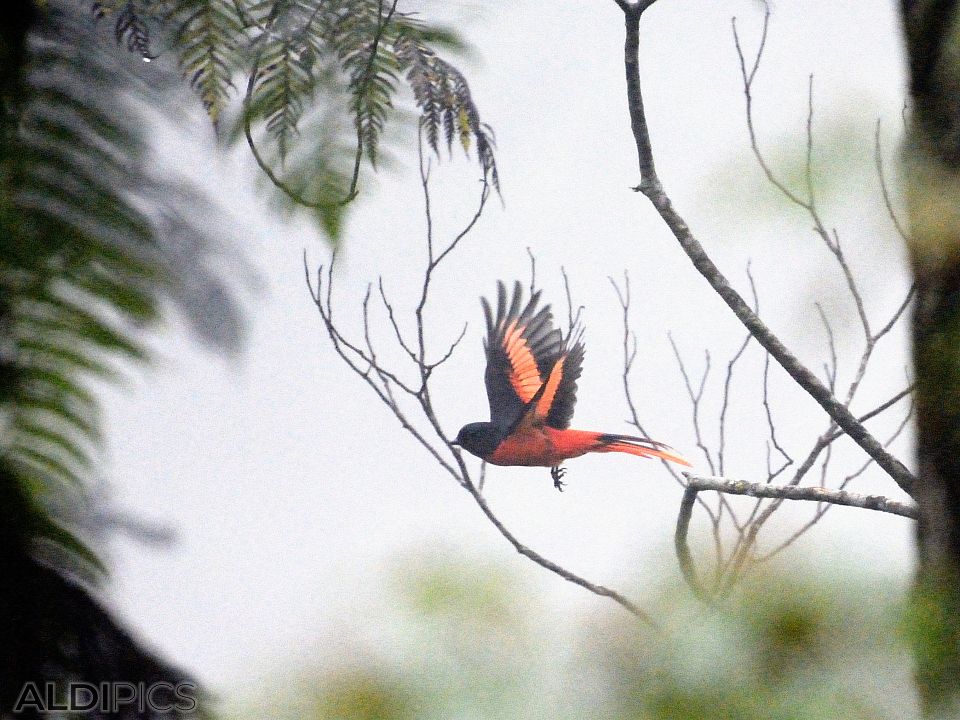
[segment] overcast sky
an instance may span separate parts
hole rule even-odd
[[[380,584],[395,563],[439,547],[454,557],[491,559],[522,575],[561,624],[607,604],[517,556],[464,493],[434,465],[333,352],[304,286],[302,252],[312,266],[329,261],[328,248],[305,218],[283,219],[269,209],[243,152],[222,156],[199,109],[180,126],[158,130],[162,152],[215,193],[234,219],[228,233],[256,270],[258,281],[246,297],[250,336],[239,358],[221,358],[199,346],[179,327],[166,327],[156,342],[158,362],[108,399],[109,473],[120,504],[177,527],[176,546],[156,551],[123,541],[115,546],[114,600],[123,618],[165,655],[227,692],[298,656],[342,642],[344,627],[376,635]],[[587,352],[574,427],[625,433],[620,310],[607,278],[629,271],[634,285],[633,327],[641,338],[633,385],[650,434],[697,458],[689,405],[667,338],[668,331],[695,371],[708,347],[714,359],[714,383],[744,336],[741,328],[693,269],[643,198],[628,189],[639,180],[624,99],[621,13],[611,0],[552,4],[453,3],[453,17],[477,53],[462,64],[484,120],[495,128],[504,204],[491,203],[480,223],[439,274],[428,316],[431,347],[439,351],[469,322],[466,341],[434,380],[437,403],[446,431],[485,417],[479,296],[494,292],[496,280],[529,279],[528,246],[537,258],[538,283],[558,311],[565,307],[559,268],[565,266],[587,327]],[[837,326],[841,379],[851,377],[859,348],[853,306],[842,293],[842,278],[802,214],[777,202],[748,155],[743,96],[730,22],[735,14],[748,51],[758,40],[763,15],[757,2],[709,3],[664,0],[649,11],[642,27],[642,80],[660,177],[694,231],[741,292],[750,293],[744,268],[750,259],[765,320],[817,371],[827,357],[827,340],[812,303],[820,299]],[[881,118],[888,165],[893,165],[905,93],[899,30],[893,4],[816,2],[774,2],[768,48],[755,88],[760,139],[774,158],[796,156],[804,146],[808,76],[814,73],[818,164],[825,168],[824,214],[846,244],[875,324],[881,324],[908,287],[901,251],[884,211],[872,162],[874,123]],[[570,462],[566,493],[555,492],[546,469],[491,468],[486,484],[489,502],[522,541],[570,569],[638,598],[677,575],[671,537],[681,490],[658,464],[623,455],[598,455]],[[337,275],[339,314],[353,333],[365,285],[381,276],[399,306],[409,309],[424,262],[424,222],[412,134],[395,147],[393,167],[368,184],[349,221]],[[911,527],[900,518],[838,508],[794,554],[877,571],[906,586],[912,561]],[[762,356],[754,353],[738,377],[725,474],[760,481],[766,428],[756,398]],[[478,189],[476,167],[456,152],[433,171],[438,238],[451,237],[472,213]],[[783,437],[800,456],[826,425],[816,404],[789,389],[775,370],[773,408]],[[908,356],[903,332],[886,339],[855,410],[864,411],[904,387]],[[855,488],[897,495],[892,481],[873,469]],[[857,451],[840,446],[834,483],[858,464]],[[715,445],[717,384],[711,384],[705,429]],[[779,520],[785,534],[810,514],[807,506]],[[390,330],[378,317],[374,334],[387,348]]]

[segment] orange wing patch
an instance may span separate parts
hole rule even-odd
[[[515,319],[505,330],[503,338],[503,346],[511,365],[510,382],[513,389],[521,400],[525,403],[530,401],[536,394],[542,384],[538,367],[535,359],[526,341],[522,336],[524,328],[518,326]]]
[[[537,402],[535,410],[536,416],[541,419],[547,417],[553,404],[559,387],[563,378],[564,370],[564,365],[567,355],[563,355],[557,361],[551,370],[540,398]]]

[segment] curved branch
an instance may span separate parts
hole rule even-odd
[[[272,184],[282,192],[297,205],[313,209],[326,209],[331,203],[311,201],[300,194],[277,176],[257,147],[252,133],[250,104],[254,87],[256,75],[259,71],[260,60],[262,50],[257,52],[249,77],[243,103],[243,120],[244,134],[249,148],[258,166]],[[353,199],[355,195],[346,197],[343,204]]]
[[[424,448],[443,470],[468,492],[486,517],[517,552],[550,572],[599,596],[609,598],[654,629],[662,632],[660,625],[649,614],[616,590],[592,582],[552,561],[523,544],[493,512],[482,493],[485,471],[484,463],[475,482],[461,452],[453,445],[443,429],[432,404],[429,382],[433,370],[448,359],[465,335],[466,327],[438,362],[429,363],[426,359],[426,331],[424,317],[433,275],[440,264],[476,226],[490,193],[489,185],[484,179],[478,208],[460,232],[437,254],[434,242],[428,176],[420,151],[421,178],[425,201],[427,258],[419,302],[413,311],[417,336],[416,347],[410,347],[402,337],[393,305],[389,302],[381,281],[379,285],[382,300],[397,342],[420,371],[421,385],[416,391],[401,383],[397,375],[382,365],[370,332],[369,307],[372,287],[368,286],[362,305],[364,347],[347,339],[334,321],[333,282],[333,259],[326,269],[321,268],[313,280],[304,254],[304,269],[308,289],[335,351],[352,372],[362,379],[418,444]],[[419,415],[408,412],[407,406],[401,404],[402,396],[394,391],[395,386],[412,396]],[[421,430],[417,423],[426,421],[430,429]]]
[[[684,473],[688,481],[688,492],[715,491],[726,494],[743,495],[758,498],[774,498],[786,500],[799,500],[847,506],[889,513],[912,519],[917,519],[917,509],[914,504],[897,501],[884,496],[859,494],[817,486],[771,485],[764,483],[754,483],[717,476],[700,476]]]
[[[624,12],[626,29],[625,48],[625,67],[628,93],[628,109],[637,150],[641,181],[633,190],[643,193],[655,208],[695,267],[750,332],[787,372],[830,416],[903,490],[909,493],[915,481],[913,474],[877,440],[810,370],[803,365],[765,324],[733,287],[708,255],[683,218],[673,207],[671,199],[664,191],[656,172],[641,92],[639,72],[639,22],[642,12],[639,7],[629,6]]]
[[[514,548],[517,552],[567,581],[584,588],[597,595],[609,598],[620,605],[635,616],[659,631],[661,627],[651,616],[618,592],[602,585],[595,584],[569,571],[537,553],[520,542],[502,523],[490,508],[479,489],[471,483],[464,485],[482,511],[501,534]]]
[[[675,533],[675,549],[681,571],[687,583],[697,597],[702,600],[708,601],[710,597],[703,587],[697,574],[687,540],[688,531],[694,505],[698,498],[698,490],[688,486],[685,490],[681,503],[678,515]]]
[[[777,486],[764,483],[753,483],[721,477],[711,477],[695,476],[685,472],[687,484],[678,512],[675,534],[675,550],[684,579],[699,599],[709,603],[713,596],[705,590],[697,574],[687,539],[694,506],[701,491],[714,491],[724,494],[744,495],[759,498],[774,498],[778,500],[799,500],[862,508],[889,513],[916,520],[918,516],[917,506],[912,503],[899,502],[883,496],[865,495],[815,486]],[[752,543],[745,543],[738,550],[734,570],[724,587],[720,589],[721,594],[728,590]],[[797,533],[791,542],[802,533]]]

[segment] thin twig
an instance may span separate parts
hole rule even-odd
[[[909,246],[911,242],[910,238],[904,227],[901,223],[894,209],[890,193],[886,181],[881,143],[881,120],[878,118],[876,125],[875,136],[875,162],[877,174],[879,181],[882,195],[887,211],[888,215],[901,239]]]
[[[835,393],[838,369],[838,358],[833,328],[821,305],[818,301],[815,305],[815,307],[827,334],[830,361],[824,365],[827,382],[831,392]]]
[[[670,198],[664,191],[656,173],[640,85],[639,66],[639,24],[641,13],[630,6],[624,10],[626,34],[624,50],[629,114],[637,151],[641,182],[635,189],[645,195],[657,211],[696,268],[758,341],[788,373],[834,420],[903,489],[909,493],[914,481],[912,473],[879,442],[828,389],[820,380],[796,358],[751,309],[710,258],[685,221],[674,209]]]
[[[762,401],[768,426],[769,437],[769,441],[772,445],[781,455],[784,463],[775,471],[771,472],[768,455],[768,476],[767,481],[770,482],[774,479],[788,467],[794,463],[793,459],[785,449],[779,442],[776,436],[775,424],[773,420],[772,411],[769,400],[769,377],[770,357],[769,353],[765,353],[762,389]]]
[[[578,323],[585,308],[582,304],[577,307],[576,314],[573,309],[572,295],[569,278],[564,266],[561,266],[561,273],[564,284],[568,315],[568,336],[574,332],[574,328]]]
[[[529,245],[525,249],[530,260],[530,280],[529,291],[531,296],[536,292],[536,258]]]
[[[767,561],[789,547],[819,521],[833,505],[829,504],[819,504],[813,517],[777,546],[755,561],[759,563]],[[872,463],[872,459],[867,459],[858,470],[846,476],[839,486],[839,490],[843,491],[847,485],[867,470]],[[913,412],[913,406],[911,405],[900,424],[888,439],[888,444],[896,439],[903,431],[911,419]]]
[[[914,389],[914,385],[912,385],[899,392],[883,403],[872,410],[862,415],[857,419],[861,422],[865,422],[878,415],[904,398],[910,396]],[[845,433],[836,429],[828,438],[828,442],[832,442],[840,437]]]
[[[699,386],[695,391],[681,355],[671,333],[668,333],[668,338],[692,405],[692,419],[697,447],[701,450],[712,472],[716,472],[713,456],[703,438],[699,420],[700,405],[711,366],[711,362],[709,350],[704,351],[705,363]]]
[[[427,257],[419,301],[414,310],[417,340],[414,348],[404,340],[393,304],[388,300],[382,281],[378,283],[378,289],[397,342],[419,370],[421,385],[416,392],[401,382],[396,374],[383,366],[376,351],[370,325],[370,301],[372,286],[368,287],[362,303],[363,347],[349,341],[334,322],[333,283],[333,261],[325,271],[321,266],[314,283],[304,256],[304,268],[309,292],[318,310],[334,349],[345,364],[368,385],[401,425],[457,483],[466,489],[488,519],[500,533],[519,553],[567,581],[582,587],[595,594],[612,600],[657,630],[660,626],[652,617],[619,592],[592,582],[550,560],[523,544],[497,517],[482,494],[487,465],[481,462],[478,481],[474,483],[463,455],[443,430],[431,401],[429,382],[433,369],[446,361],[465,336],[466,327],[437,362],[427,362],[426,334],[424,312],[428,302],[432,278],[438,267],[476,225],[489,197],[489,186],[484,182],[477,210],[464,227],[442,251],[436,252],[429,191],[429,167],[425,162],[420,142],[420,171],[424,197]],[[394,388],[402,388],[413,397],[422,417],[432,429],[432,436],[417,427],[394,393]]]
[[[515,549],[519,553],[567,581],[584,588],[596,595],[609,598],[656,630],[662,631],[661,626],[647,613],[620,593],[605,586],[593,583],[555,563],[529,548],[520,542],[499,519],[490,508],[481,492],[471,484],[467,484],[466,488],[482,511],[501,534]]]
[[[886,325],[873,336],[874,341],[878,341],[893,328],[909,306],[915,296],[916,290],[916,284],[913,284],[902,302]]]
[[[770,10],[768,4],[764,3],[765,9],[760,41],[751,69],[747,71],[745,56],[741,45],[735,17],[731,21],[735,46],[739,60],[747,110],[747,126],[751,147],[761,169],[770,183],[775,187],[789,200],[801,208],[810,209],[810,201],[805,201],[788,188],[773,172],[760,150],[756,133],[752,120],[752,109],[753,103],[752,86],[760,65],[768,35],[770,15]],[[808,114],[808,125],[812,117]]]
[[[621,377],[626,401],[630,416],[627,422],[638,430],[640,434],[646,437],[651,437],[641,421],[639,415],[630,385],[630,374],[637,355],[637,342],[636,335],[631,331],[629,318],[631,298],[631,289],[629,275],[625,269],[624,274],[624,289],[620,288],[612,277],[608,277],[621,305],[623,324],[623,371]],[[682,477],[672,463],[661,459],[661,464],[668,471],[678,484],[685,485]],[[704,504],[706,511],[712,515],[712,510]]]
[[[717,453],[717,458],[718,470],[721,475],[724,473],[724,458],[726,434],[726,417],[729,404],[730,392],[734,368],[736,364],[742,356],[747,348],[752,337],[752,334],[747,333],[742,343],[731,359],[728,363],[724,382],[722,400],[719,421],[719,443]]]

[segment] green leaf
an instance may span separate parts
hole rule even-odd
[[[39,441],[55,448],[64,453],[83,470],[91,470],[92,462],[88,453],[76,442],[72,440],[59,430],[55,430],[20,416],[15,421],[12,426],[13,431],[26,437],[19,442],[26,442],[32,446]],[[34,448],[41,452],[39,448]]]
[[[184,76],[199,95],[212,122],[217,125],[233,85],[233,74],[241,66],[240,49],[245,40],[244,24],[232,0],[181,0],[173,16],[180,18],[176,41],[179,51],[180,63]]]

